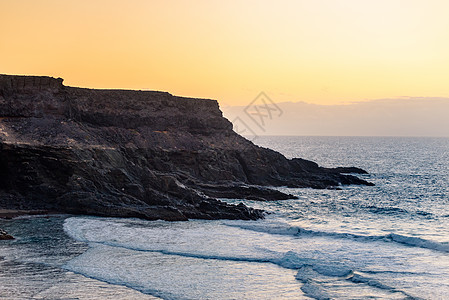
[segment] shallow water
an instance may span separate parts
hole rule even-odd
[[[144,299],[149,296],[170,299],[412,299],[445,299],[449,293],[449,138],[349,138],[327,137],[259,137],[255,142],[279,151],[290,157],[300,157],[313,160],[326,167],[345,166],[359,166],[371,173],[360,177],[377,184],[373,187],[349,186],[341,190],[281,189],[299,196],[298,200],[266,202],[242,201],[246,204],[273,212],[263,221],[208,221],[172,222],[72,216],[7,220],[0,220],[0,226],[16,236],[17,240],[0,243],[0,280],[4,286],[1,293],[2,298],[44,299],[51,298],[115,298]],[[240,203],[240,199],[226,201]]]

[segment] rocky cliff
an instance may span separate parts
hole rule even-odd
[[[218,219],[256,219],[263,216],[262,212],[242,205],[229,205],[215,198],[242,198],[262,200],[287,199],[293,197],[267,187],[278,186],[325,188],[345,184],[370,184],[354,176],[341,174],[341,172],[364,172],[356,168],[325,169],[312,162],[300,159],[289,160],[277,152],[256,146],[233,131],[231,123],[223,117],[216,100],[177,97],[165,92],[117,90],[96,90],[63,86],[63,80],[49,77],[0,75],[0,207],[19,209],[47,209],[70,213],[172,220],[185,220],[189,218]]]

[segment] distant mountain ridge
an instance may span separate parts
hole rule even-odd
[[[330,136],[414,136],[449,137],[449,98],[435,97],[409,97],[396,99],[382,99],[338,105],[320,105],[303,102],[289,102],[275,103],[282,112],[280,117],[267,118],[262,131],[246,114],[245,110],[246,106],[222,106],[223,113],[230,120],[235,120],[238,116],[259,135],[307,135]]]

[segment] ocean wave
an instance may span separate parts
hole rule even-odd
[[[238,224],[234,223],[228,223],[227,226],[234,226],[243,229],[280,235],[303,236],[317,236],[335,238],[349,239],[367,242],[379,241],[390,242],[394,242],[412,247],[415,247],[433,250],[441,252],[449,253],[449,243],[442,243],[421,238],[402,235],[394,233],[390,233],[385,235],[361,235],[350,233],[330,232],[306,229],[296,226],[290,226],[286,224],[278,225],[252,224],[246,224],[242,223]]]
[[[99,245],[143,252],[149,252],[187,257],[191,258],[221,260],[228,261],[239,261],[259,263],[272,263],[284,268],[291,269],[299,269],[304,266],[311,265],[322,274],[328,276],[336,276],[338,277],[347,275],[351,270],[344,265],[337,262],[333,262],[325,261],[308,257],[303,257],[293,251],[280,252],[271,250],[249,253],[251,254],[242,254],[238,251],[228,255],[223,255],[210,252],[204,252],[200,249],[193,249],[181,251],[170,249],[162,245],[156,246],[151,244],[131,243],[128,241],[122,241],[115,239],[104,239],[103,232],[107,235],[114,233],[118,236],[125,233],[118,232],[117,228],[113,229],[113,223],[103,221],[95,222],[88,222],[91,220],[72,218],[65,221],[64,225],[64,229],[67,234],[76,240],[87,243],[92,247]],[[94,234],[90,233],[90,230],[97,232]],[[114,225],[122,226],[119,223]]]
[[[353,233],[337,232],[331,232],[316,230],[302,228],[298,226],[291,226],[285,223],[251,222],[240,222],[231,221],[222,223],[223,225],[240,229],[276,235],[320,237],[326,237],[340,239],[349,239],[364,242],[392,242],[406,246],[427,249],[445,253],[449,253],[449,243],[438,242],[417,237],[403,235],[395,233],[391,233],[384,235],[362,235]],[[126,224],[120,224],[113,222],[108,222],[104,221],[98,222],[93,222],[87,219],[77,219],[75,224],[71,224],[71,217],[65,221],[64,226],[65,231],[73,238],[84,242],[96,242],[96,237],[101,236],[100,241],[103,238],[114,236],[114,231],[120,227],[126,226]],[[85,237],[86,232],[98,232],[93,236]]]
[[[219,260],[226,261],[237,261],[255,263],[271,263],[285,268],[298,270],[295,278],[302,283],[301,290],[309,297],[316,299],[333,299],[332,293],[327,292],[324,284],[328,281],[348,281],[357,284],[361,284],[383,290],[390,293],[400,293],[408,297],[406,299],[420,299],[409,295],[403,291],[384,284],[374,279],[357,274],[350,268],[342,264],[335,262],[327,262],[319,260],[307,259],[292,251],[283,254],[278,257],[247,257],[229,256],[211,255],[165,250],[152,250],[106,242],[96,243],[91,243],[91,247],[104,246],[115,248],[119,248],[136,251],[158,253],[166,255],[173,255],[190,258]],[[169,297],[157,290],[150,290],[141,286],[131,285],[116,279],[112,281],[104,277],[93,276],[95,279],[115,284],[124,285],[142,292],[164,298],[176,299],[176,297]],[[70,262],[65,267],[66,269],[89,277],[89,271],[86,271],[82,265],[73,266]],[[327,278],[325,281],[319,276]]]
[[[408,210],[403,208],[391,206],[387,206],[365,205],[361,205],[360,207],[367,210],[371,213],[375,214],[388,215],[401,215],[410,216],[421,217],[427,219],[434,219],[439,217],[437,216],[436,216],[432,213],[427,211],[419,210]]]
[[[323,287],[316,283],[311,281],[306,281],[308,282],[304,282],[302,287],[301,288],[305,295],[311,298],[319,300],[325,300],[332,299],[332,295],[324,290]]]
[[[362,284],[377,289],[382,290],[388,294],[396,294],[398,293],[406,297],[406,299],[421,299],[407,293],[407,292],[383,283],[373,278],[363,275],[360,273],[349,269],[339,268],[328,266],[324,269],[316,266],[303,266],[298,271],[295,277],[297,280],[303,283],[301,290],[309,297],[320,300],[323,299],[330,299],[334,298],[331,292],[328,291],[323,287],[327,284],[335,282],[335,280],[351,282],[355,284]],[[322,276],[329,277],[338,277],[333,279],[326,279]]]
[[[341,262],[336,258],[313,258],[294,251],[281,252],[272,250],[263,249],[250,253],[243,253],[238,251],[222,254],[215,252],[204,252],[202,248],[182,249],[168,248],[165,244],[144,243],[122,239],[131,231],[137,230],[137,228],[131,228],[125,223],[109,221],[100,221],[84,218],[70,218],[65,221],[64,229],[68,235],[77,240],[87,243],[92,250],[98,247],[109,247],[115,249],[124,249],[133,251],[155,253],[172,256],[176,256],[206,260],[213,260],[256,263],[271,263],[286,269],[297,270],[295,278],[303,284],[301,289],[307,296],[317,299],[325,299],[334,298],[325,285],[330,282],[341,281],[365,285],[391,293],[402,293],[409,298],[413,298],[406,293],[363,274],[363,270],[354,270],[354,266],[350,266]],[[237,227],[242,229],[288,235],[309,234],[323,235],[323,232],[315,232],[296,227],[280,226],[262,226],[262,224],[229,221],[226,225]],[[89,276],[89,264],[82,263],[78,264],[76,270],[70,262],[65,268]],[[390,239],[401,242],[401,238],[396,235],[391,235]],[[154,295],[161,296],[155,291],[149,291]],[[107,281],[105,277],[99,280]],[[141,286],[138,290],[143,291]],[[136,238],[143,236],[139,234]]]
[[[173,255],[190,258],[207,259],[229,261],[236,261],[256,263],[271,263],[289,269],[297,269],[298,272],[294,278],[303,283],[301,290],[308,296],[315,299],[333,299],[332,295],[326,291],[325,287],[315,278],[320,275],[331,278],[331,280],[349,281],[355,284],[361,284],[366,285],[392,293],[400,293],[404,295],[409,299],[421,299],[410,295],[404,291],[387,285],[375,279],[361,275],[344,265],[333,262],[331,263],[318,260],[308,259],[303,258],[293,251],[289,251],[278,258],[262,257],[249,257],[227,256],[199,254],[175,251],[161,250],[149,250],[121,245],[115,245],[112,243],[96,243],[102,245],[136,251],[158,253],[166,255]],[[150,291],[139,288],[138,290],[147,293],[158,296],[163,296],[158,291]],[[307,272],[307,270],[312,270],[312,272]],[[113,283],[118,284],[118,282]]]
[[[379,214],[410,214],[410,212],[404,209],[397,207],[391,207],[387,206],[385,207],[381,207],[373,205],[369,205],[367,206],[360,206],[363,208],[368,210],[372,213]]]
[[[347,280],[357,284],[363,284],[379,289],[387,291],[391,293],[398,293],[402,294],[407,297],[405,298],[410,300],[414,299],[418,300],[419,299],[423,299],[415,296],[413,296],[402,290],[392,287],[381,282],[373,278],[365,276],[362,275],[354,272],[351,276],[348,276]]]

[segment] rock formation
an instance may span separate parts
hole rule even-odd
[[[10,235],[5,231],[1,229],[0,230],[0,240],[11,240],[15,238]]]
[[[0,75],[0,207],[19,209],[42,209],[79,214],[173,220],[185,220],[189,218],[216,219],[256,219],[263,216],[262,212],[245,206],[227,204],[215,198],[244,198],[258,200],[288,199],[294,197],[266,187],[275,186],[325,188],[346,184],[371,184],[354,176],[341,174],[341,172],[364,172],[356,168],[327,169],[302,159],[287,159],[278,152],[257,146],[234,132],[231,123],[223,117],[217,102],[213,100],[177,97],[165,92],[120,90],[97,90],[63,86],[62,80],[49,77]]]

